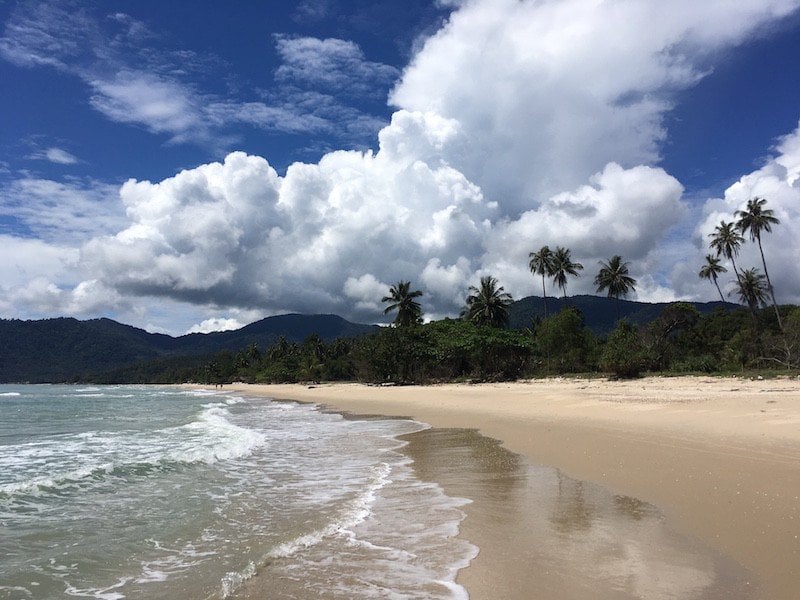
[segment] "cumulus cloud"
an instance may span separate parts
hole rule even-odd
[[[462,253],[479,254],[497,206],[484,200],[479,189],[454,170],[438,161],[424,162],[415,158],[428,149],[431,139],[448,135],[447,124],[433,116],[426,127],[414,129],[410,122],[426,121],[426,115],[399,114],[393,120],[400,130],[427,133],[408,136],[401,148],[391,143],[389,153],[342,151],[326,155],[318,164],[293,164],[281,178],[263,158],[233,152],[224,162],[204,165],[158,183],[129,181],[119,191],[132,224],[117,234],[93,239],[82,249],[82,259],[91,273],[100,273],[104,282],[129,293],[166,296],[191,302],[277,310],[349,311],[353,299],[355,313],[364,316],[375,309],[375,297],[366,293],[387,290],[383,282],[411,278],[434,256],[446,265],[458,263]]]
[[[659,146],[666,138],[663,117],[673,105],[675,93],[695,84],[709,70],[714,54],[744,41],[761,27],[798,9],[795,0],[746,0],[730,3],[677,0],[668,4],[641,0],[602,2],[587,0],[524,2],[516,0],[466,1],[443,28],[430,38],[411,62],[391,96],[392,104],[408,110],[431,111],[458,122],[470,144],[444,153],[448,161],[492,198],[503,198],[503,211],[513,217],[559,192],[577,187],[612,161],[627,168],[659,161]]]
[[[661,169],[643,166],[627,169],[610,162],[603,170],[590,178],[590,184],[552,196],[535,209],[522,213],[518,219],[499,223],[488,242],[484,264],[486,269],[504,273],[515,293],[526,289],[526,295],[532,292],[532,279],[527,267],[529,252],[544,245],[569,247],[575,260],[584,264],[587,275],[568,283],[572,293],[594,293],[591,274],[597,270],[597,262],[618,253],[628,260],[639,262],[631,267],[641,270],[648,254],[656,249],[671,227],[676,226],[688,211],[681,199],[683,188],[678,181]],[[651,299],[646,293],[640,297]]]

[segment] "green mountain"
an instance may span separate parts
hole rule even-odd
[[[376,326],[352,323],[334,315],[305,315],[291,314],[266,318],[237,330],[202,334],[197,333],[176,337],[152,333],[107,319],[97,319],[82,321],[72,318],[61,318],[29,321],[15,320],[0,320],[0,383],[19,382],[43,383],[83,380],[94,374],[120,370],[125,367],[157,360],[182,357],[205,357],[223,350],[237,351],[254,343],[264,349],[283,336],[290,342],[298,342],[315,333],[327,341],[342,337],[354,337],[374,330]],[[180,359],[166,362],[181,363]]]
[[[586,295],[579,295],[566,298],[547,297],[547,311],[550,316],[569,306],[576,308],[582,313],[586,326],[597,335],[606,335],[613,330],[618,319],[626,319],[637,325],[643,325],[655,319],[669,303],[650,303],[620,300],[617,313],[616,301],[607,297]],[[533,321],[545,317],[543,297],[531,296],[515,301],[509,308],[510,326],[516,329],[530,327]],[[708,314],[722,308],[730,310],[742,307],[738,305],[716,301],[703,303],[695,302],[687,302],[703,314]]]

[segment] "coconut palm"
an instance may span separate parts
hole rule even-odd
[[[394,322],[394,326],[407,326],[420,323],[422,320],[422,312],[421,305],[414,299],[423,295],[420,290],[410,291],[410,281],[399,281],[398,283],[390,287],[389,295],[383,297],[381,302],[390,302],[391,304],[384,309],[384,315],[396,309],[397,313]]]
[[[745,210],[738,210],[735,214],[738,218],[736,225],[743,234],[749,233],[751,241],[757,242],[761,255],[767,286],[778,321],[779,329],[783,329],[781,319],[767,267],[761,241],[761,231],[771,232],[771,227],[780,223],[771,209],[763,208],[767,200],[763,198],[755,197],[748,201]]]
[[[542,284],[544,308],[544,313],[547,317],[547,309],[545,280],[545,276],[553,276],[553,253],[546,244],[537,252],[531,252],[529,255],[530,259],[529,263],[529,267],[532,273],[541,275],[542,279]]]
[[[623,261],[622,257],[618,255],[614,255],[607,263],[600,261],[600,269],[595,278],[594,282],[597,287],[597,292],[601,292],[607,290],[609,298],[614,297],[616,300],[616,306],[617,318],[619,318],[619,300],[620,296],[625,296],[630,292],[635,291],[636,280],[629,276],[628,263]]]
[[[765,276],[759,272],[757,268],[751,268],[741,272],[736,287],[731,293],[736,293],[742,302],[748,306],[755,321],[757,315],[756,311],[759,306],[765,306],[768,299]]]
[[[461,314],[462,318],[479,325],[487,325],[495,327],[502,327],[507,325],[509,319],[507,307],[513,300],[510,294],[506,293],[503,287],[497,285],[497,280],[490,276],[485,276],[480,279],[480,287],[470,286],[465,308]]]
[[[720,259],[710,254],[705,256],[706,262],[698,273],[698,276],[703,279],[707,279],[713,282],[717,289],[723,304],[725,301],[718,283],[718,275],[728,271],[724,266],[720,264]]]
[[[583,270],[583,264],[571,262],[571,252],[568,248],[564,248],[559,246],[553,254],[552,261],[552,275],[554,279],[554,283],[562,290],[564,298],[566,298],[567,275],[578,276],[578,271]]]
[[[715,250],[717,256],[723,256],[731,260],[737,280],[739,279],[739,273],[735,261],[735,257],[738,256],[740,246],[744,242],[744,238],[738,232],[736,226],[732,223],[721,221],[712,234],[708,234],[711,238],[710,245],[711,249]]]

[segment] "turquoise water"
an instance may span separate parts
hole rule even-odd
[[[3,386],[0,392],[0,599],[115,598],[235,598],[244,582],[256,576],[260,586],[274,589],[276,598],[304,598],[322,595],[329,598],[461,598],[467,595],[454,581],[456,571],[474,556],[475,548],[457,536],[464,501],[447,497],[437,485],[417,480],[397,436],[422,429],[423,425],[407,420],[351,420],[304,405],[243,397],[221,392],[145,386]]]

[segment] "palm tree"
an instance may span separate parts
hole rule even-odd
[[[410,291],[410,281],[400,281],[390,288],[389,295],[383,297],[381,302],[391,302],[391,304],[384,309],[384,315],[396,309],[397,313],[394,323],[395,326],[406,326],[420,323],[422,320],[422,312],[421,305],[414,299],[423,295],[420,290]]]
[[[542,279],[544,310],[545,318],[547,314],[546,290],[545,285],[545,276],[553,276],[553,253],[546,244],[537,252],[531,252],[529,255],[530,259],[529,263],[529,267],[532,273],[541,275]]]
[[[783,330],[780,314],[766,264],[761,241],[761,231],[771,232],[771,227],[780,223],[771,209],[764,208],[767,199],[756,197],[748,201],[745,210],[738,210],[735,214],[738,218],[736,225],[740,231],[744,234],[749,232],[751,241],[756,241],[759,248],[767,284],[778,322],[779,328]]]
[[[510,294],[506,293],[502,286],[498,287],[496,278],[489,276],[485,276],[480,278],[480,287],[470,286],[465,309],[461,312],[461,317],[478,325],[487,325],[495,327],[502,327],[507,325],[509,319],[507,307],[513,300]]]
[[[767,289],[765,284],[766,280],[765,276],[759,272],[757,268],[751,268],[741,272],[736,288],[731,293],[736,293],[744,304],[748,306],[755,322],[757,315],[756,311],[759,306],[765,306],[768,298],[767,293]]]
[[[636,280],[629,276],[628,262],[623,262],[622,257],[618,255],[614,255],[607,263],[601,262],[599,263],[601,267],[594,281],[598,293],[608,289],[608,298],[614,297],[616,300],[616,307],[617,317],[619,320],[619,298],[626,295],[630,292],[635,290]]]
[[[738,256],[739,249],[744,240],[737,230],[734,224],[721,221],[713,233],[708,236],[712,238],[710,244],[711,249],[716,251],[717,256],[724,256],[731,261],[738,281],[739,273],[735,263],[735,256]]]
[[[575,263],[571,261],[571,251],[567,248],[560,247],[557,247],[552,259],[552,275],[554,279],[554,283],[562,290],[564,298],[566,298],[567,275],[578,276],[578,271],[583,269],[583,265],[579,263]]]
[[[710,254],[706,255],[706,256],[706,262],[698,273],[698,276],[703,279],[707,279],[713,282],[718,291],[723,304],[725,303],[724,297],[718,283],[718,275],[728,271],[724,266],[720,264],[720,259]]]

